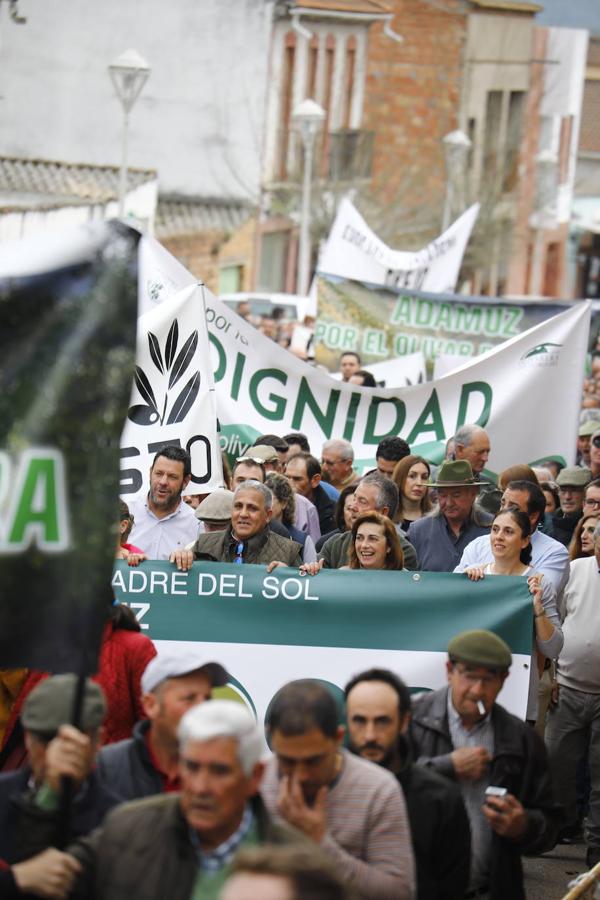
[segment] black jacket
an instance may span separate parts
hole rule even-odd
[[[316,507],[319,519],[321,534],[325,534],[335,528],[335,503],[322,486],[318,484],[313,493],[312,501]]]
[[[410,824],[417,875],[417,900],[462,900],[468,888],[470,872],[470,852],[471,846],[470,825],[459,787],[442,776],[425,767],[416,765],[409,761],[396,774],[404,793]]]
[[[545,518],[549,519],[547,526],[544,530],[546,534],[568,547],[572,539],[576,527],[583,514],[581,509],[574,513],[566,514],[560,509]]]
[[[554,797],[545,745],[532,728],[496,703],[492,710],[495,746],[494,758],[491,763],[490,784],[505,788],[520,801],[527,813],[528,825],[524,834],[517,842],[493,834],[490,866],[490,897],[494,900],[524,900],[521,854],[538,854],[551,849],[555,844],[558,832],[563,823],[563,810]],[[448,687],[415,698],[409,736],[414,756],[418,763],[449,777],[454,778],[452,763],[449,754],[453,751],[449,730],[447,711]]]
[[[153,765],[146,744],[146,736],[151,724],[148,719],[135,724],[132,738],[108,745],[101,749],[97,759],[97,776],[101,784],[110,785],[111,790],[119,797],[119,802],[129,801],[161,793],[163,789],[163,778]]]
[[[119,803],[120,799],[107,783],[101,783],[93,770],[73,797],[66,835],[61,833],[60,810],[43,810],[36,805],[33,792],[27,788],[32,771],[27,768],[3,775],[1,781],[0,834],[2,834],[2,856],[8,863],[27,859],[51,846],[58,846],[61,839],[66,842],[88,834],[100,825],[109,811]]]
[[[18,801],[27,789],[32,770],[28,767],[12,772],[0,774],[0,859],[6,862],[13,862],[13,840],[18,817]]]

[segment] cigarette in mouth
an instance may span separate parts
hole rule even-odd
[[[484,705],[482,701],[478,699],[477,704],[478,710],[480,715],[483,716],[486,714],[486,710]]]

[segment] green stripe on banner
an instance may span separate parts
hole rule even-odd
[[[438,573],[340,571],[324,570],[314,577],[300,576],[297,569],[279,568],[268,576],[264,566],[205,563],[195,563],[188,573],[178,572],[171,563],[147,562],[130,569],[125,562],[117,562],[112,583],[118,600],[134,607],[151,639],[160,640],[436,651],[445,651],[450,637],[464,630],[483,627],[500,635],[515,653],[530,654],[532,643],[532,605],[526,579],[515,577],[489,577],[473,583],[465,575]]]

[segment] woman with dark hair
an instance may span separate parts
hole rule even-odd
[[[578,522],[574,532],[573,537],[569,546],[569,558],[571,561],[592,556],[594,553],[594,546],[593,533],[600,519],[600,514],[596,513],[591,513],[581,517]]]
[[[295,526],[295,495],[291,482],[286,476],[274,472],[270,472],[265,483],[270,489],[273,495],[272,506],[272,512],[273,518],[279,521],[287,529],[290,538],[301,545],[303,562],[313,562],[317,560],[317,554],[314,543],[310,535],[302,531]]]
[[[537,665],[532,655],[527,714],[527,720],[536,721],[538,711],[538,691],[539,679],[544,669],[546,659],[557,659],[563,644],[563,635],[553,586],[540,575],[534,573],[530,564],[532,552],[530,540],[531,524],[528,516],[518,508],[510,507],[498,513],[492,523],[490,535],[491,550],[495,561],[484,566],[477,566],[466,570],[467,577],[475,581],[488,575],[509,576],[526,576],[533,603],[535,649],[537,653]]]
[[[336,503],[334,514],[334,520],[337,527],[320,538],[316,545],[317,553],[321,550],[326,541],[333,536],[343,533],[351,529],[352,525],[353,507],[352,498],[358,484],[354,483],[345,487],[340,493]]]
[[[152,641],[141,633],[141,627],[132,610],[127,606],[115,602],[109,609],[102,636],[97,674],[92,678],[102,687],[107,703],[107,711],[103,729],[103,743],[107,744],[131,737],[134,724],[145,717],[141,699],[141,677],[148,663],[156,654],[156,649]]]
[[[404,566],[404,559],[402,549],[395,526],[387,517],[375,512],[368,512],[357,517],[352,526],[352,538],[349,550],[349,563],[346,569],[380,569],[401,570]]]
[[[557,511],[560,507],[560,501],[558,487],[554,482],[546,482],[540,482],[540,487],[542,490],[546,499],[545,515],[549,515]]]
[[[407,531],[411,523],[427,514],[433,508],[427,484],[430,476],[430,465],[427,460],[420,456],[414,455],[409,455],[400,460],[396,465],[391,478],[399,489],[399,503],[395,521],[401,524],[402,530]]]
[[[372,388],[377,387],[377,383],[372,373],[361,369],[351,375],[349,382],[357,385]]]

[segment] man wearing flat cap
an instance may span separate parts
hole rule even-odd
[[[89,679],[85,682],[80,728],[71,725],[77,679],[76,675],[64,674],[44,679],[28,696],[23,707],[22,718],[29,763],[25,768],[0,775],[0,858],[11,862],[50,846],[56,839],[63,778],[71,778],[75,789],[69,824],[69,836],[74,837],[87,834],[99,825],[108,811],[120,801],[109,785],[102,783],[93,769],[102,734],[101,726],[106,712],[106,703],[100,687]],[[37,823],[38,844],[29,852],[24,850],[18,835],[28,831],[31,820]]]
[[[224,531],[230,524],[233,505],[233,492],[224,488],[220,488],[211,493],[201,502],[196,510],[195,515],[204,525],[204,532],[208,533],[216,531]]]
[[[226,685],[230,676],[220,664],[201,660],[196,651],[163,651],[149,662],[141,678],[142,702],[147,718],[135,725],[132,738],[108,745],[98,755],[97,773],[102,783],[109,784],[121,801],[131,800],[163,792],[177,791],[180,787],[177,730],[180,720],[187,710],[211,698],[213,688]]]
[[[260,443],[251,447],[247,452],[249,456],[259,459],[263,462],[266,474],[273,471],[278,473],[282,471],[282,466],[280,454],[276,448],[267,444],[261,444]],[[287,449],[281,452],[287,453]]]
[[[448,687],[420,695],[414,701],[409,735],[416,762],[456,781],[460,786],[471,825],[472,845],[470,885],[465,897],[520,900],[525,897],[520,855],[542,853],[552,847],[563,821],[562,809],[555,799],[544,744],[532,728],[495,702],[508,675],[512,659],[510,649],[501,638],[489,631],[477,630],[460,633],[449,642],[447,668]],[[485,793],[488,787],[502,789],[491,796]]]
[[[438,470],[436,480],[428,484],[437,489],[439,505],[437,512],[412,522],[407,533],[408,539],[416,550],[421,570],[426,571],[452,572],[459,562],[464,548],[475,538],[489,534],[493,515],[475,505],[479,489],[484,482],[474,476],[470,463],[465,459],[444,462]]]
[[[600,426],[600,422],[596,419],[591,419],[581,424],[578,431],[577,448],[577,464],[583,468],[589,468],[590,464],[590,457],[591,439],[593,434]]]
[[[559,490],[560,508],[551,515],[549,525],[545,528],[545,532],[564,545],[568,547],[577,524],[583,513],[582,509],[585,490],[591,479],[591,470],[576,466],[562,469],[556,479]]]

